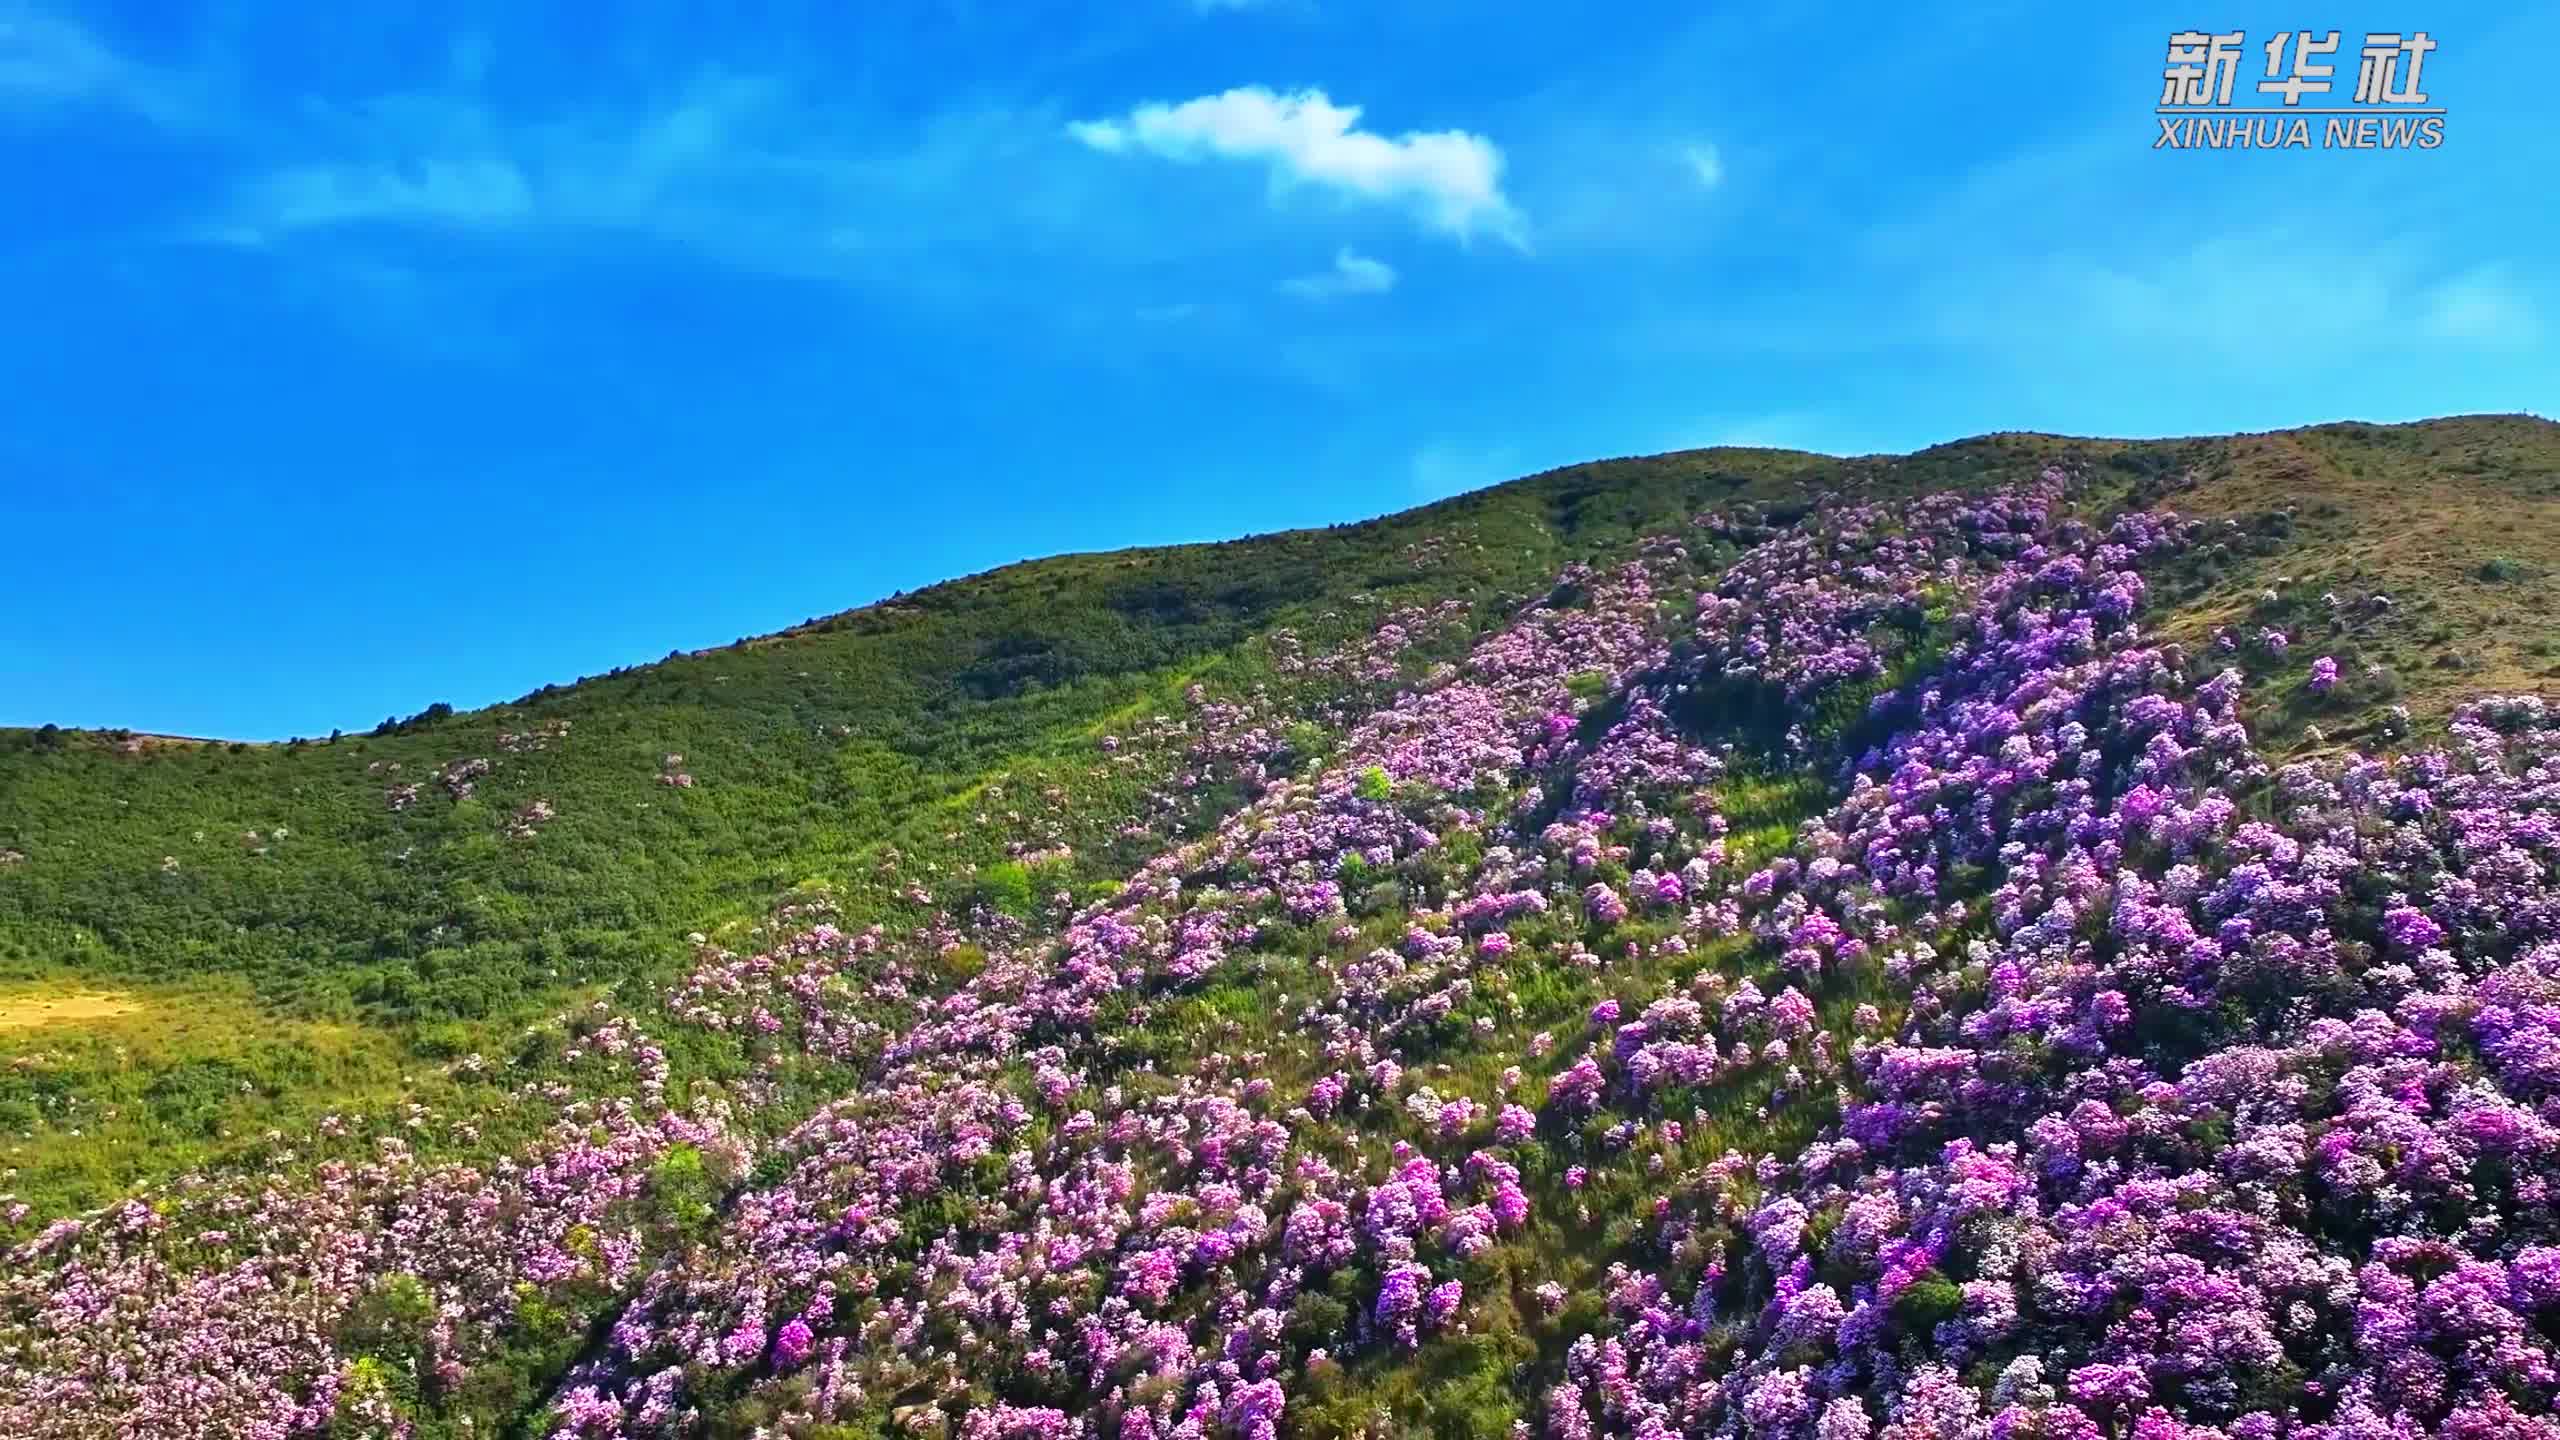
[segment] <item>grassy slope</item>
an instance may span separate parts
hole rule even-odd
[[[682,656],[387,735],[297,746],[121,745],[109,736],[0,732],[0,845],[27,858],[0,868],[0,987],[119,987],[146,999],[141,1013],[88,1026],[0,1029],[0,1181],[56,1212],[230,1151],[260,1128],[300,1126],[326,1107],[443,1099],[434,1058],[497,1045],[521,1022],[587,989],[654,977],[680,953],[682,933],[761,916],[777,894],[813,878],[835,885],[855,923],[912,915],[897,889],[999,859],[1008,828],[979,821],[991,780],[1062,787],[1053,819],[1079,841],[1079,882],[1105,881],[1127,864],[1102,838],[1142,795],[1141,783],[1093,762],[1096,737],[1172,708],[1195,677],[1235,692],[1275,680],[1261,638],[1290,625],[1317,647],[1399,605],[1468,601],[1481,625],[1569,562],[1617,554],[1637,532],[1727,498],[1783,501],[1821,487],[1900,493],[2009,479],[2061,458],[2089,464],[2114,496],[2257,518],[2274,553],[2206,557],[2169,596],[2168,637],[2203,644],[2217,625],[2296,624],[2329,591],[2387,591],[2399,603],[2283,660],[2243,657],[2261,675],[2302,669],[2324,648],[2385,664],[2390,675],[2273,719],[2297,749],[2367,730],[2390,702],[2429,718],[2478,689],[2548,688],[2558,634],[2546,623],[2560,570],[2560,426],[2488,416],[2403,427],[2340,426],[2221,440],[2134,444],[2003,434],[1886,460],[1721,449],[1573,467],[1377,522],[1208,546],[1059,558],[1015,566],[724,649]],[[495,762],[468,800],[448,799],[434,772],[470,756]],[[531,842],[504,834],[509,815],[539,797],[559,813]],[[495,738],[564,720],[570,731],[541,750],[508,753]],[[700,783],[681,792],[655,782],[669,751]],[[402,780],[423,785],[415,805],[393,814],[384,791]]]
[[[301,1129],[329,1108],[451,1099],[433,1061],[475,1049],[500,1054],[523,1023],[581,992],[659,975],[684,952],[684,934],[761,918],[777,895],[812,879],[832,884],[856,923],[917,916],[898,891],[1001,858],[1010,829],[978,821],[989,782],[1009,779],[1070,796],[1040,809],[1077,841],[1082,881],[1126,870],[1108,835],[1144,799],[1144,778],[1095,763],[1097,737],[1178,709],[1193,679],[1237,691],[1274,678],[1260,639],[1287,625],[1315,652],[1401,606],[1467,598],[1490,618],[1566,565],[1739,488],[1791,493],[1827,462],[1778,452],[1715,452],[1587,467],[1380,522],[1207,546],[1067,557],[1018,565],[712,652],[691,654],[392,733],[291,746],[125,743],[115,735],[0,732],[0,846],[26,858],[0,867],[0,989],[114,987],[145,998],[142,1013],[93,1026],[0,1030],[0,1188],[58,1212],[228,1151],[270,1127]],[[494,765],[459,802],[435,782],[448,763],[481,756]],[[531,842],[506,835],[508,817],[537,798],[558,812]],[[511,753],[496,738],[566,721],[567,735]],[[682,792],[656,782],[670,752],[699,783]],[[387,788],[415,782],[419,799],[395,814]]]
[[[2290,508],[2301,533],[2281,572],[2305,586],[2378,588],[2400,601],[2392,624],[2378,629],[2370,648],[2404,675],[2412,708],[2434,716],[2469,692],[2548,689],[2560,673],[2560,629],[2552,624],[2560,598],[2560,426],[2509,417],[2468,417],[2407,426],[2340,425],[2235,438],[2227,444],[2229,477],[2198,489],[2189,508],[2218,515]],[[2212,623],[2242,623],[2240,596],[2182,616],[2191,634]]]

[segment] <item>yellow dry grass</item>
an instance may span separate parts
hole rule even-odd
[[[2437,718],[2480,693],[2555,693],[2560,672],[2560,473],[2560,428],[2520,416],[2473,416],[2406,426],[2344,425],[2234,437],[2224,443],[2233,462],[2228,472],[2166,502],[2190,514],[2235,515],[2280,508],[2293,510],[2299,525],[2284,555],[2267,568],[2318,585],[2352,585],[2383,591],[2401,603],[2396,623],[2375,637],[2371,649],[2399,675],[2403,701],[2421,718]],[[2160,620],[2161,637],[2199,645],[2218,627],[2249,625],[2249,586]],[[2482,571],[2494,559],[2517,567],[2503,579]]]
[[[139,1013],[145,1006],[128,993],[105,991],[73,991],[0,995],[0,1031],[84,1023]]]

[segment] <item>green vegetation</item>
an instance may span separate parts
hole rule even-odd
[[[1373,631],[1397,609],[1457,602],[1456,620],[1415,650],[1415,666],[1445,658],[1574,564],[1622,557],[1635,535],[1712,506],[1749,505],[1782,522],[1823,491],[1891,496],[2002,483],[2073,461],[2101,480],[2093,505],[2141,501],[2250,519],[2253,542],[2200,555],[2165,583],[2163,637],[2202,645],[2216,628],[2288,623],[2317,633],[2286,658],[2241,657],[2293,697],[2269,718],[2303,748],[2367,732],[2404,704],[2423,725],[2460,692],[2537,688],[2560,671],[2546,625],[2560,564],[2560,429],[2516,417],[2134,444],[2002,433],[1889,459],[1725,449],[1575,466],[1379,521],[1209,545],[1052,558],[945,584],[715,650],[680,654],[468,712],[440,703],[320,742],[249,745],[43,728],[0,731],[0,995],[81,988],[131,994],[136,1010],[0,1029],[0,1187],[57,1214],[199,1165],[256,1159],[270,1130],[298,1137],[327,1112],[421,1104],[483,1117],[482,1144],[505,1139],[504,1094],[456,1065],[485,1054],[522,1083],[549,1063],[527,1026],[583,997],[663,979],[688,951],[687,932],[733,935],[794,893],[827,894],[849,927],[921,916],[909,886],[1039,925],[1060,889],[1083,901],[1126,874],[1139,855],[1118,837],[1178,757],[1110,764],[1100,743],[1180,710],[1193,683],[1230,697],[1266,687],[1301,762],[1329,732],[1301,717],[1360,696],[1354,681],[1285,664]],[[1807,776],[1745,767],[1727,785],[1737,854],[1767,853],[1820,795]],[[1852,733],[1889,680],[1796,717],[1762,694],[1700,695],[1774,737],[1799,718],[1825,738]],[[1896,676],[1931,662],[1944,638],[1937,611],[1897,618]],[[1409,875],[1341,876],[1353,914],[1393,920]],[[1522,999],[1544,1015],[1589,1002],[1580,975],[1532,979]],[[2335,653],[2350,680],[2316,700],[2293,681],[2321,653]],[[1239,802],[1231,792],[1188,795],[1195,828]],[[1238,1021],[1253,1017],[1254,994],[1193,996]],[[679,1073],[718,1073],[734,1055],[676,1056]],[[2389,600],[2332,619],[2325,593]],[[1405,798],[1381,771],[1356,782],[1380,801]],[[941,960],[954,984],[973,963],[957,950]]]

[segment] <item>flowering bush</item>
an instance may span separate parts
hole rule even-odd
[[[2008,493],[1821,507],[1782,527],[1712,517],[1615,568],[1579,568],[1452,663],[1338,729],[1321,765],[1260,777],[1239,809],[1138,864],[1120,889],[1080,907],[966,906],[851,932],[811,915],[744,955],[706,942],[648,1020],[616,1015],[577,1047],[636,1074],[618,1107],[569,1099],[546,1142],[493,1174],[400,1163],[65,1222],[15,1250],[0,1289],[0,1432],[69,1435],[215,1423],[246,1434],[404,1423],[462,1385],[539,1308],[584,1292],[610,1315],[544,1412],[554,1438],[694,1434],[733,1414],[782,1435],[891,1422],[981,1440],[1279,1435],[1362,1378],[1509,1335],[1524,1357],[1492,1384],[1549,1436],[2333,1440],[2418,1435],[2560,1437],[2560,895],[2560,728],[2532,698],[2483,698],[2431,749],[2272,766],[2251,740],[2237,642],[2190,656],[2141,629],[2147,571],[2221,532],[2165,513],[2093,525],[2065,514],[2070,477],[2054,471]],[[753,1146],[718,1106],[670,1104],[661,1039],[737,1044],[744,1104],[822,1076],[835,1098]],[[1115,735],[1100,764],[1147,751]]]

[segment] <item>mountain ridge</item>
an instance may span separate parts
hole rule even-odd
[[[1969,447],[2010,441],[2069,447],[2169,447],[2298,435],[2516,422],[2529,427],[2556,423],[2530,412],[2478,412],[2396,423],[2342,419],[2253,431],[2140,438],[2072,435],[2035,430],[1997,430],[1954,439],[1901,455],[1890,452],[1834,453],[1785,447],[1717,445],[1572,462],[1373,517],[1209,540],[1043,554],[940,580],[729,642],[673,651],[657,660],[638,660],[568,680],[548,682],[517,697],[454,711],[461,716],[528,706],[553,693],[647,669],[674,659],[704,659],[741,648],[769,646],[790,639],[832,632],[945,592],[1029,578],[1047,566],[1114,559],[1135,568],[1157,557],[1331,534],[1401,521],[1417,521],[1490,494],[1557,481],[1609,466],[1647,465],[1725,455],[1844,465],[1964,452]],[[171,733],[125,726],[0,725],[0,737],[23,736],[49,728],[74,736],[133,736],[152,741],[259,746],[322,743],[318,736],[265,739]]]

